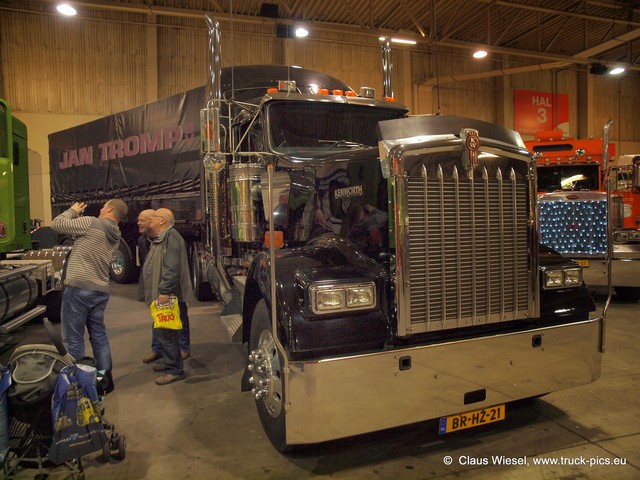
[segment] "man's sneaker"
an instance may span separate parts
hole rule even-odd
[[[184,360],[188,359],[191,356],[189,351],[181,351],[181,356],[183,360]]]
[[[143,363],[149,363],[153,362],[162,358],[161,354],[156,352],[152,352],[143,357]]]
[[[164,372],[166,369],[164,363],[160,364],[161,363],[157,363],[152,366],[153,371],[160,372]]]
[[[158,385],[166,385],[180,380],[184,380],[186,375],[182,374],[172,374],[168,373],[164,375],[155,379],[155,383]]]

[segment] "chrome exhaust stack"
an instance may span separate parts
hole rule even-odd
[[[389,98],[393,97],[392,82],[392,71],[391,48],[391,40],[388,36],[384,41],[382,48],[382,56],[383,78],[383,95],[385,98]]]
[[[232,299],[232,288],[223,266],[221,239],[221,209],[225,202],[221,197],[224,193],[223,184],[226,174],[226,158],[222,150],[220,133],[221,129],[220,112],[222,103],[221,84],[221,67],[220,24],[209,13],[205,16],[209,37],[209,77],[207,87],[207,107],[201,110],[200,119],[201,142],[205,177],[202,182],[205,190],[206,206],[208,213],[208,223],[207,240],[210,245],[212,256],[207,258],[216,265],[212,269],[210,264],[205,268],[207,279],[211,285],[220,295],[227,304]]]

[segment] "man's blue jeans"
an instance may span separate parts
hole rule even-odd
[[[183,375],[183,361],[181,355],[179,344],[179,331],[175,330],[159,328],[155,334],[160,346],[160,352],[163,358],[166,373],[174,375]]]
[[[180,311],[180,317],[183,326],[179,333],[179,341],[180,351],[185,352],[190,352],[190,333],[187,303],[179,301],[178,303]],[[152,342],[151,347],[153,352],[159,354],[161,353],[160,343],[157,337],[157,329],[154,329],[152,323]]]
[[[94,358],[98,370],[110,371],[112,367],[112,361],[108,337],[104,321],[104,314],[109,298],[109,293],[80,289],[73,287],[66,287],[63,293],[61,311],[61,326],[63,342],[69,353],[77,360],[85,355],[85,345],[84,336],[85,326],[88,332]]]

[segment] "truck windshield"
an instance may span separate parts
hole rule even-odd
[[[560,190],[564,191],[595,190],[599,189],[599,165],[554,165],[552,166],[537,166],[538,184],[538,191],[543,192],[551,192]]]
[[[319,154],[326,155],[327,153],[362,147],[375,147],[377,143],[376,126],[379,121],[404,117],[404,113],[399,109],[383,108],[360,105],[331,103],[327,102],[275,102],[268,106],[267,113],[270,146],[272,150],[278,153],[292,155],[303,153],[307,155]]]

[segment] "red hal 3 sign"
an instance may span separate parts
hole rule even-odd
[[[514,89],[514,129],[520,133],[523,137],[531,137],[537,132],[543,130],[562,130],[565,136],[569,136],[569,96],[566,94],[555,94],[548,92],[524,90]]]

